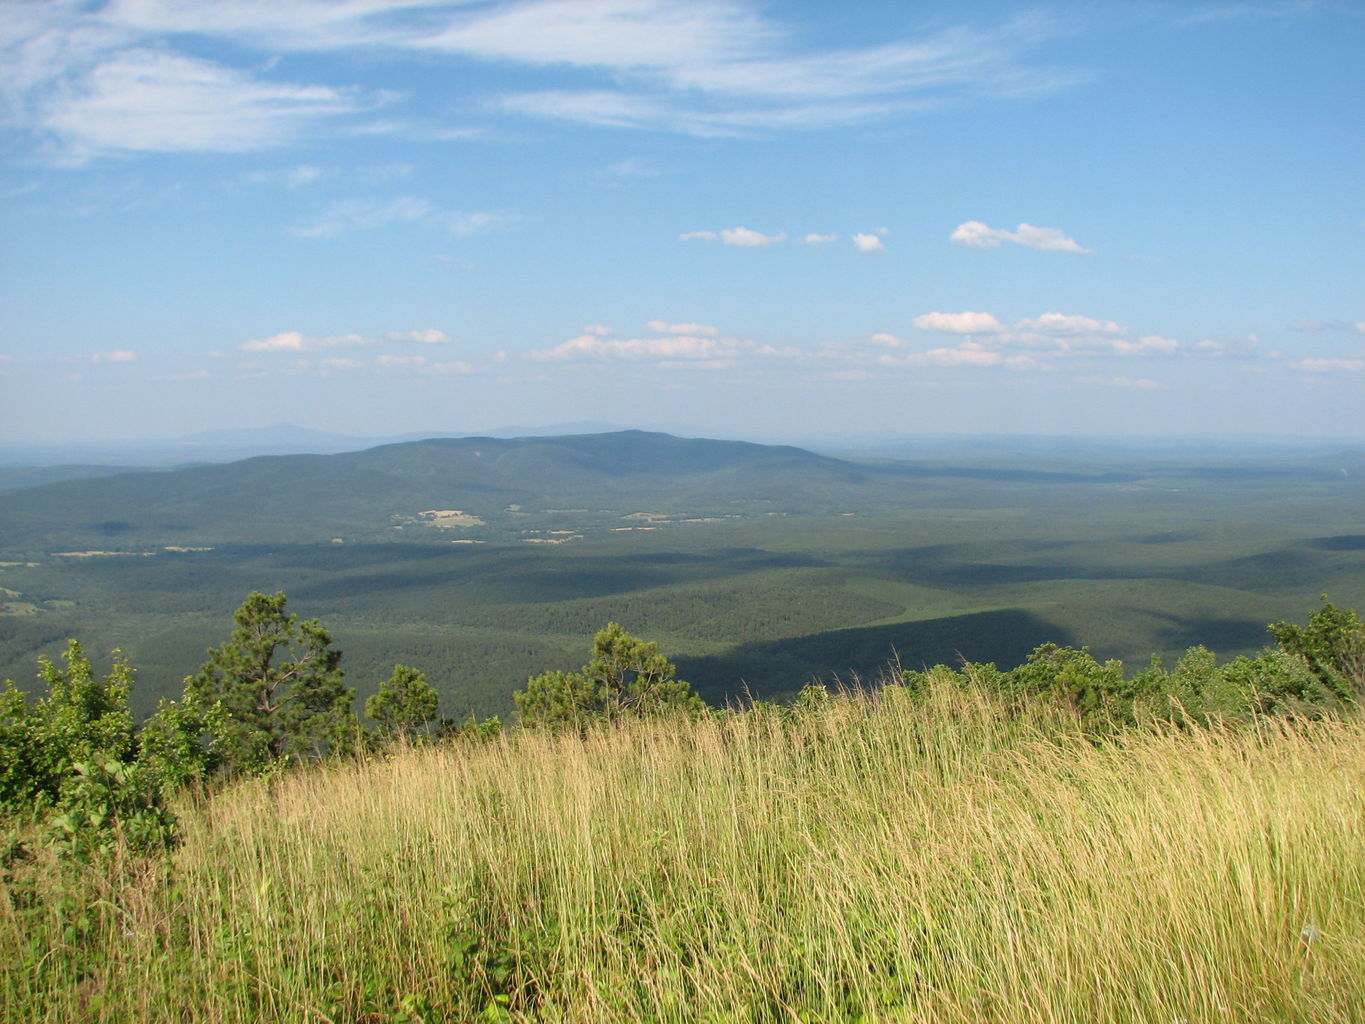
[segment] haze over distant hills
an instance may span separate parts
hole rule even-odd
[[[618,425],[587,421],[534,428],[510,426],[475,432],[437,431],[375,436],[341,434],[284,423],[254,428],[224,428],[197,432],[177,437],[113,440],[92,439],[60,442],[0,442],[0,487],[28,485],[10,483],[9,468],[86,468],[90,471],[72,475],[100,475],[103,468],[164,467],[206,462],[232,461],[259,455],[328,454],[434,437],[471,436],[510,437],[604,432],[625,429]]]
[[[261,455],[233,462],[128,471],[86,466],[86,476],[0,492],[0,677],[32,678],[34,656],[78,636],[95,652],[123,646],[140,670],[139,707],[171,693],[230,628],[231,613],[248,592],[284,590],[302,617],[319,616],[334,630],[362,695],[399,661],[428,670],[452,712],[505,713],[510,695],[535,670],[577,667],[593,633],[610,620],[661,644],[709,697],[791,691],[813,677],[873,672],[892,655],[909,665],[967,659],[1015,664],[1044,641],[1093,643],[1099,654],[1142,659],[1204,642],[1225,653],[1256,651],[1268,620],[1300,616],[1324,591],[1345,605],[1365,605],[1365,451],[1330,447],[1197,449],[1023,439],[910,441],[903,457],[841,458],[800,448],[630,430],[554,436],[427,438],[329,454]]]
[[[922,499],[926,480],[970,480],[1062,485],[1134,483],[1153,472],[1116,457],[1079,459],[1076,452],[1051,464],[1005,452],[964,464],[941,459],[850,461],[794,447],[679,437],[635,430],[605,433],[505,438],[427,438],[329,454],[263,455],[236,461],[157,470],[78,467],[81,478],[0,492],[0,517],[6,524],[4,546],[12,554],[62,547],[288,542],[387,538],[423,512],[457,510],[480,521],[481,536],[518,529],[527,515],[554,509],[707,513],[820,513],[884,510]],[[1287,465],[1263,464],[1241,470],[1256,475],[1278,472],[1325,479],[1340,471],[1320,457]],[[1202,467],[1181,467],[1180,474],[1237,472],[1237,466]]]
[[[458,509],[489,522],[516,511],[577,506],[600,509],[602,500],[687,503],[689,508],[762,505],[786,511],[870,499],[885,483],[887,473],[798,449],[729,441],[689,440],[638,431],[560,437],[424,439],[329,455],[260,456],[234,462],[66,481],[0,494],[0,516],[7,524],[5,546],[11,550],[53,544],[151,543],[317,540],[324,535],[375,538],[424,511]]]

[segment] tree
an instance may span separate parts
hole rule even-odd
[[[591,719],[615,720],[625,716],[642,716],[673,711],[695,713],[707,707],[686,682],[675,679],[676,667],[657,651],[657,644],[636,639],[614,621],[594,637],[592,660],[578,672],[553,671],[529,678],[526,690],[514,694],[520,721],[526,726],[551,728],[582,724]]]
[[[1025,663],[1008,673],[1009,685],[1018,693],[1047,695],[1066,702],[1087,724],[1115,717],[1125,720],[1131,717],[1131,702],[1137,694],[1125,681],[1123,664],[1115,659],[1099,663],[1087,648],[1062,647],[1054,643],[1045,643],[1034,650]]]
[[[1358,702],[1365,698],[1365,623],[1357,611],[1333,606],[1323,595],[1321,608],[1310,614],[1306,627],[1282,620],[1267,627],[1284,653],[1301,660],[1334,700]]]
[[[303,621],[286,611],[286,596],[281,592],[272,596],[253,591],[234,615],[235,628],[229,641],[208,651],[208,659],[196,675],[186,680],[185,700],[221,709],[222,716],[209,731],[211,748],[224,772],[259,771],[275,761],[346,749],[359,728],[351,709],[354,691],[344,686],[340,666],[341,652],[332,648],[329,632],[315,619]]]
[[[440,697],[420,671],[397,663],[390,678],[381,684],[379,691],[366,700],[365,714],[378,723],[393,738],[404,737],[409,738],[423,726],[432,723],[436,717]]]
[[[71,639],[63,653],[64,669],[45,657],[38,658],[39,675],[48,692],[30,707],[23,695],[7,680],[0,698],[0,808],[16,809],[30,805],[39,808],[60,802],[63,788],[72,782],[74,764],[87,761],[130,761],[134,750],[133,723],[127,700],[133,681],[133,669],[114,651],[114,665],[104,679],[98,679],[78,640]]]

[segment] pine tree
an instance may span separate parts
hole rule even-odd
[[[381,684],[379,691],[366,700],[365,714],[378,723],[393,738],[404,737],[411,738],[418,730],[435,720],[440,697],[429,684],[421,671],[397,663],[390,678]]]
[[[344,686],[340,666],[341,652],[332,648],[330,635],[316,619],[303,621],[285,611],[287,597],[281,592],[272,596],[253,591],[234,615],[235,628],[229,641],[208,651],[208,658],[198,674],[186,680],[186,696],[206,707],[217,704],[223,713],[211,732],[211,746],[225,772],[258,771],[281,759],[313,756],[348,748],[359,727],[351,708],[355,691]]]
[[[528,726],[558,727],[581,724],[590,719],[616,719],[627,715],[640,716],[672,711],[698,712],[706,706],[686,682],[675,679],[676,666],[659,653],[656,643],[643,641],[626,632],[619,624],[612,622],[595,636],[591,661],[579,672],[553,671],[529,678],[526,690],[513,694],[521,723]]]

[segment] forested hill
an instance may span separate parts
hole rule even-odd
[[[316,540],[323,533],[373,536],[389,532],[404,519],[432,510],[458,510],[488,521],[514,511],[640,503],[642,511],[695,511],[700,501],[713,510],[735,502],[781,511],[877,497],[889,485],[886,473],[797,448],[730,441],[684,439],[661,433],[626,431],[561,437],[430,439],[332,455],[262,456],[228,464],[120,474],[100,479],[74,480],[0,493],[0,520],[6,524],[4,546],[11,554],[60,547],[243,540],[266,541]]]

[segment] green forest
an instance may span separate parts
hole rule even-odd
[[[406,443],[335,456],[263,457],[225,465],[126,473],[0,491],[0,675],[30,689],[37,655],[58,658],[68,638],[79,637],[102,670],[115,646],[139,669],[131,707],[139,719],[176,697],[247,593],[285,591],[301,615],[323,619],[345,657],[349,684],[367,699],[399,662],[422,670],[438,693],[443,718],[509,716],[513,691],[535,672],[579,664],[583,639],[612,621],[665,647],[698,693],[716,705],[748,694],[788,701],[806,682],[872,677],[891,657],[916,670],[966,660],[1016,667],[1041,643],[1090,644],[1097,658],[1141,665],[1155,652],[1171,663],[1200,643],[1231,656],[1256,654],[1267,622],[1298,616],[1325,591],[1347,606],[1365,607],[1365,466],[1358,451],[1257,449],[1155,451],[1100,444],[1064,450],[939,445],[892,458],[838,458],[787,448],[629,432],[562,438],[466,439]]]

